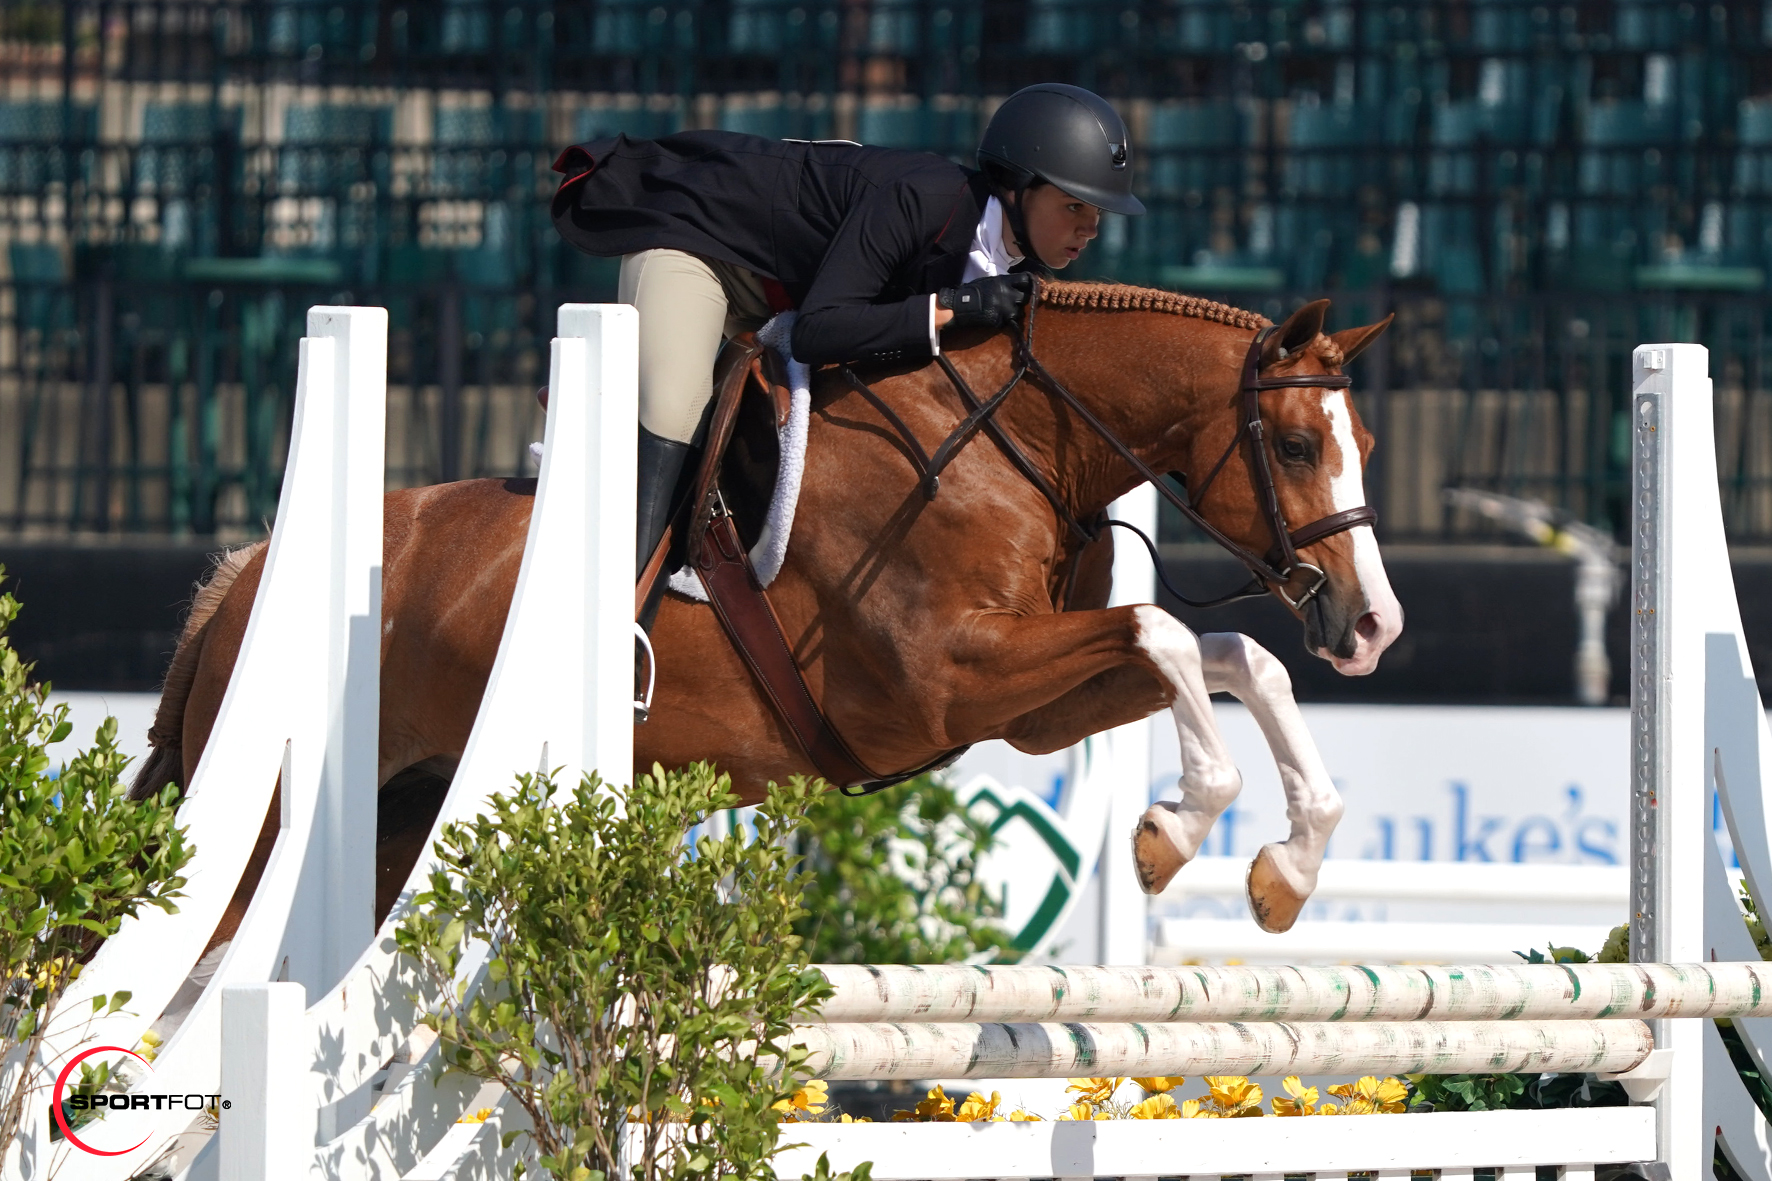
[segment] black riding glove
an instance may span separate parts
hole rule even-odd
[[[1028,302],[1033,289],[1033,277],[1025,273],[1013,273],[1008,275],[982,277],[970,283],[940,290],[937,297],[937,306],[953,311],[952,326],[976,326],[1000,328],[1013,323],[1020,308]]]

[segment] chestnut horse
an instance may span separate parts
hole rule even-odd
[[[904,442],[878,410],[830,369],[817,375],[796,534],[769,593],[811,690],[858,757],[883,773],[924,765],[951,748],[994,738],[1040,754],[1168,708],[1181,735],[1181,802],[1153,806],[1133,835],[1141,885],[1155,893],[1186,863],[1242,785],[1207,699],[1221,690],[1243,699],[1261,725],[1281,769],[1292,833],[1259,853],[1248,881],[1252,913],[1268,929],[1286,930],[1309,894],[1341,803],[1297,710],[1284,666],[1243,635],[1197,635],[1155,605],[1108,608],[1112,541],[1082,542],[990,438],[974,438],[943,474],[938,497],[924,497]],[[1308,523],[1363,505],[1362,468],[1372,443],[1345,388],[1268,389],[1260,395],[1261,437],[1236,446],[1241,367],[1264,317],[1190,296],[1106,284],[1043,283],[1035,353],[1048,371],[1152,469],[1185,473],[1192,493],[1227,450],[1228,460],[1196,507],[1220,532],[1259,555],[1276,543],[1254,489],[1249,447],[1266,446],[1285,520]],[[521,561],[535,483],[524,479],[478,479],[387,494],[385,525],[377,910],[385,915],[425,841],[440,795],[410,790],[415,776],[448,777],[464,749],[496,651]],[[707,605],[668,596],[653,629],[659,672],[650,721],[635,730],[637,766],[713,760],[751,802],[770,780],[815,770],[759,690]],[[227,557],[197,598],[168,673],[137,789],[189,782],[221,704],[263,569],[262,545]],[[1327,576],[1299,613],[1308,648],[1351,676],[1370,672],[1403,623],[1368,524],[1302,546],[1300,556]],[[1140,482],[1132,467],[1050,390],[1031,380],[1014,390],[997,418],[1079,520],[1088,520]],[[1389,323],[1322,334],[1327,300],[1303,306],[1264,342],[1261,377],[1335,374]],[[966,413],[952,383],[933,363],[857,370],[930,451]],[[948,358],[976,389],[998,390],[1013,368],[1010,335],[964,337]],[[276,801],[218,942],[236,927],[275,835]]]

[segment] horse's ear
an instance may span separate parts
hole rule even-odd
[[[1342,353],[1344,366],[1360,354],[1388,328],[1394,319],[1394,312],[1385,317],[1382,321],[1362,327],[1346,329],[1330,335],[1330,339],[1339,347]]]
[[[1326,298],[1304,304],[1290,315],[1277,332],[1270,335],[1263,348],[1260,366],[1265,367],[1290,355],[1311,343],[1320,334],[1330,303]]]

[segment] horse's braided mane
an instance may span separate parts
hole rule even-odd
[[[1092,311],[1145,311],[1195,317],[1244,329],[1257,329],[1268,326],[1272,321],[1256,313],[1199,297],[1169,291],[1122,284],[1047,280],[1040,284],[1040,303],[1055,308]]]

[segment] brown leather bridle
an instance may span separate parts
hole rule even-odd
[[[1023,380],[1037,381],[1064,402],[1078,418],[1199,529],[1243,563],[1253,575],[1250,584],[1207,602],[1188,599],[1163,580],[1170,593],[1191,606],[1209,607],[1266,594],[1270,588],[1295,610],[1303,610],[1327,584],[1324,570],[1299,559],[1297,551],[1342,532],[1376,522],[1376,512],[1369,504],[1337,512],[1295,529],[1289,528],[1279,501],[1261,417],[1260,396],[1264,390],[1303,388],[1347,389],[1353,384],[1348,376],[1327,374],[1264,378],[1259,373],[1262,349],[1277,327],[1270,325],[1257,331],[1244,358],[1239,389],[1239,423],[1229,445],[1203,481],[1184,498],[1144,462],[1038,360],[1033,351],[1035,315],[1040,298],[1036,290],[1025,310],[1023,325],[1011,325],[1015,368],[1006,383],[991,397],[981,401],[944,352],[936,357],[969,412],[930,456],[900,417],[846,366],[841,372],[848,383],[878,409],[903,439],[927,500],[936,497],[941,472],[980,429],[988,433],[1026,478],[1041,492],[1071,531],[1087,543],[1097,540],[1108,525],[1130,529],[1143,539],[1162,578],[1154,542],[1133,526],[1099,516],[1093,526],[1077,519],[1058,492],[994,418],[1009,395]],[[1207,520],[1196,507],[1244,440],[1250,444],[1250,468],[1260,509],[1275,542],[1265,556],[1238,542]],[[1310,581],[1295,597],[1288,591],[1301,573]],[[1186,475],[1174,473],[1186,488]]]

